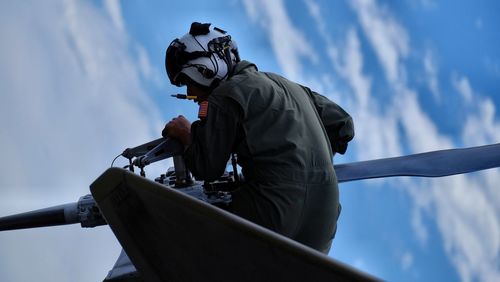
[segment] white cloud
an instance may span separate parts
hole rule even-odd
[[[500,179],[500,169],[492,169],[469,177],[457,178],[453,184],[456,190],[454,194],[456,207],[452,212],[460,211],[455,230],[461,227],[466,230],[462,233],[445,235],[446,245],[449,251],[454,254],[454,259],[464,280],[500,281],[500,270],[497,265],[500,258],[500,200],[498,186]],[[495,118],[496,107],[491,99],[477,94],[472,85],[467,85],[474,97],[471,107],[477,110],[467,114],[466,122],[462,130],[462,142],[468,146],[475,146],[496,143],[500,142],[500,121]],[[467,77],[462,77],[461,81],[468,81]]]
[[[499,260],[500,242],[500,204],[496,187],[500,177],[499,170],[495,169],[490,172],[485,172],[475,175],[461,175],[439,179],[413,182],[409,191],[413,198],[418,209],[414,214],[412,222],[418,237],[422,240],[426,240],[426,229],[421,226],[421,213],[433,211],[438,228],[443,238],[445,250],[451,261],[457,269],[463,281],[470,281],[476,279],[483,281],[497,281],[500,274],[495,262]],[[416,98],[416,94],[407,89],[399,89],[405,94],[399,96],[397,101],[400,105],[402,123],[409,140],[411,149],[418,152],[441,148],[449,148],[454,146],[452,141],[447,137],[441,134],[438,129],[421,109]],[[499,132],[500,124],[494,120],[495,105],[487,99],[480,103],[483,108],[476,112],[467,113],[467,122],[464,127],[463,140],[464,144],[473,145],[496,143],[500,140]],[[480,97],[476,96],[475,100],[481,101]]]
[[[499,169],[472,175],[461,175],[432,180],[416,180],[410,184],[409,192],[412,196],[417,209],[413,214],[412,224],[419,239],[424,241],[428,238],[426,228],[422,226],[421,213],[432,211],[432,215],[443,238],[445,250],[453,264],[457,269],[463,281],[470,281],[476,279],[483,281],[496,281],[500,276],[500,272],[495,265],[499,258],[500,244],[500,203],[497,188],[500,177]],[[428,117],[422,111],[416,99],[416,94],[408,90],[406,94],[398,96],[398,102],[403,110],[401,120],[413,151],[425,151],[441,148],[448,148],[454,146],[451,140],[439,133],[438,129]],[[464,144],[473,145],[494,143],[499,141],[498,131],[500,124],[494,120],[494,106],[491,101],[487,100],[481,104],[485,108],[476,113],[469,113],[464,127],[463,140]]]
[[[462,139],[464,144],[468,146],[474,146],[490,144],[500,142],[500,123],[496,117],[496,108],[492,99],[481,95],[474,90],[470,84],[468,78],[464,76],[460,76],[455,73],[452,76],[452,84],[461,95],[463,99],[468,105],[468,107],[474,110],[474,111],[466,115],[466,121],[462,131]]]
[[[401,266],[403,270],[408,270],[413,264],[413,255],[409,252],[405,252],[402,257],[401,260]]]
[[[490,172],[473,175],[462,175],[434,180],[414,180],[408,190],[413,198],[417,209],[412,220],[418,237],[422,240],[427,239],[427,230],[422,226],[421,213],[432,211],[445,245],[445,250],[463,281],[478,279],[484,281],[497,281],[500,274],[497,263],[500,252],[499,234],[500,208],[496,186],[500,179],[500,175],[497,169]],[[374,1],[353,1],[353,7],[358,14],[365,35],[369,40],[379,60],[386,72],[386,78],[396,95],[393,101],[398,109],[399,119],[407,138],[409,147],[413,152],[418,152],[455,147],[453,141],[448,137],[440,133],[438,128],[422,109],[417,98],[417,93],[408,86],[404,76],[404,60],[409,50],[407,34],[403,27],[385,10],[378,7]],[[467,122],[464,128],[464,143],[473,145],[482,140],[483,144],[498,142],[499,123],[495,119],[495,107],[491,100],[483,100],[474,93],[466,77],[462,77],[453,80],[455,86],[460,93],[465,102],[471,102],[473,95],[479,103],[479,111],[467,113]],[[432,71],[430,64],[427,68]]]
[[[354,28],[350,28],[347,33],[345,46],[341,46],[344,48],[339,49],[333,46],[332,45],[329,54],[333,65],[342,76],[348,81],[356,96],[358,106],[365,110],[369,107],[372,101],[371,96],[371,78],[363,73],[363,55],[361,51],[360,41]],[[340,50],[344,52],[339,54]]]
[[[459,74],[454,73],[452,76],[452,84],[455,89],[462,97],[467,103],[471,102],[474,95],[471,88],[469,81],[466,77],[458,75]]]
[[[495,169],[472,176],[461,175],[434,180],[429,188],[421,191],[421,193],[430,193],[438,227],[442,235],[446,252],[459,272],[462,281],[497,281],[500,277],[500,272],[497,267],[500,247],[500,210],[496,188],[498,181],[499,170]],[[495,179],[496,184],[488,183],[489,179]]]
[[[408,87],[405,77],[406,70],[404,61],[410,51],[409,42],[409,37],[406,31],[386,8],[377,6],[377,3],[373,0],[352,0],[351,3],[354,10],[357,14],[363,30],[363,34],[367,37],[382,67],[385,71],[385,78],[396,95],[391,102],[398,116],[393,116],[401,122],[408,137],[412,151],[419,152],[453,147],[450,141],[444,136],[440,136],[438,128],[422,109],[417,99],[417,93]],[[432,71],[436,71],[430,59],[426,59],[429,60],[427,68]],[[428,136],[436,138],[427,138]]]
[[[3,23],[0,27],[0,62],[0,91],[2,98],[0,105],[0,147],[5,148],[3,157],[9,160],[0,172],[0,184],[2,195],[0,199],[0,215],[4,215],[74,201],[80,196],[89,193],[88,185],[110,165],[112,159],[124,149],[151,140],[159,135],[163,123],[158,110],[146,93],[139,77],[139,67],[128,52],[130,43],[124,27],[118,2],[106,2],[109,14],[94,7],[91,2],[71,1],[52,2],[24,1],[1,4],[0,15]],[[0,272],[4,281],[89,281],[102,280],[119,254],[119,245],[108,228],[83,230],[76,226],[0,233]]]
[[[273,49],[279,64],[285,75],[292,80],[299,81],[302,79],[302,68],[301,59],[304,57],[314,62],[318,62],[318,58],[313,51],[313,48],[303,33],[294,26],[287,14],[283,0],[270,1],[262,0],[257,1],[247,0],[243,0],[247,13],[252,20],[260,25],[268,35]]]
[[[439,80],[437,74],[438,76],[438,67],[435,61],[434,56],[430,50],[427,50],[425,53],[423,60],[424,60],[424,67],[426,74],[428,87],[436,101],[440,101]]]
[[[422,217],[421,206],[416,207],[412,209],[411,225],[414,231],[417,238],[421,243],[426,244],[427,241],[429,236],[427,228],[424,223]],[[407,186],[409,190],[410,189],[415,189],[414,186]]]
[[[164,85],[165,81],[161,79],[163,78],[160,74],[164,74],[153,67],[150,61],[149,55],[144,47],[138,44],[137,43],[135,47],[137,54],[137,64],[140,71],[142,77],[158,86]]]
[[[350,2],[358,17],[363,30],[365,30],[365,35],[373,46],[378,58],[381,63],[383,68],[390,83],[404,83],[404,72],[402,64],[402,60],[408,56],[409,50],[409,37],[406,31],[394,18],[387,9],[377,6],[375,0],[352,0]]]
[[[320,5],[313,0],[305,0],[305,3],[308,9],[308,11],[310,15],[314,20],[316,24],[316,27],[320,35],[328,46],[332,46],[333,42],[328,31],[327,23],[324,20],[322,15],[321,14],[321,9]]]
[[[338,46],[330,45],[330,58],[334,67],[338,72],[348,83],[351,88],[354,92],[355,102],[355,106],[350,114],[352,115],[356,126],[356,137],[355,141],[358,147],[362,148],[362,159],[370,159],[400,155],[399,136],[395,112],[391,110],[381,113],[381,108],[379,104],[371,95],[371,79],[363,73],[363,57],[358,36],[355,30],[352,27],[347,33],[344,46]]]
[[[463,129],[462,138],[464,143],[470,146],[477,145],[482,145],[500,142],[500,122],[495,118],[496,114],[496,110],[495,105],[490,98],[485,98],[478,101],[477,100],[478,114],[472,115],[468,115]]]
[[[499,77],[500,79],[500,64],[495,60],[489,57],[487,57],[483,59],[483,64],[490,75],[491,75],[498,79]]]
[[[105,0],[104,2],[106,10],[108,13],[113,23],[115,28],[121,33],[123,33],[125,29],[125,26],[121,11],[121,6],[119,0]]]
[[[403,146],[413,152],[421,152],[456,147],[454,139],[441,133],[437,123],[426,114],[418,99],[418,93],[409,86],[406,77],[407,68],[405,62],[410,53],[410,38],[406,30],[395,18],[387,8],[381,7],[373,0],[351,0],[351,5],[358,17],[363,34],[367,39],[384,71],[385,77],[394,95],[390,98],[382,101],[372,96],[374,82],[364,66],[364,58],[358,33],[354,27],[347,30],[345,40],[339,44],[325,29],[326,22],[321,16],[321,7],[313,0],[305,0],[310,15],[314,18],[319,34],[323,39],[333,67],[353,91],[354,113],[357,134],[355,140],[363,150],[363,156],[389,156],[403,151]],[[427,229],[428,219],[434,220],[445,244],[444,250],[464,281],[476,279],[487,281],[497,281],[498,279],[500,203],[497,186],[500,181],[500,172],[496,169],[476,174],[455,176],[438,179],[422,179],[400,180],[414,201],[411,222],[418,239],[424,243],[430,236]],[[478,99],[477,94],[472,90],[460,96],[466,101],[472,97],[479,102],[470,108],[471,112],[459,114],[466,115],[467,121],[463,128],[463,139],[461,144],[474,145],[500,142],[499,123],[495,118],[495,104],[489,99]],[[438,68],[432,53],[426,52],[423,60],[429,87],[435,96],[439,96]],[[409,268],[413,263],[413,256],[409,254],[402,257],[402,268]],[[257,18],[257,5],[247,4],[247,12]],[[300,54],[290,53],[290,58],[296,62],[295,68],[300,69]],[[437,5],[432,1],[422,1],[422,5],[433,6]],[[364,268],[364,263],[357,262],[358,266]],[[466,84],[457,80],[457,86]],[[272,42],[272,34],[268,34]]]
[[[368,75],[363,73],[363,57],[355,30],[351,29],[347,33],[345,46],[329,45],[330,57],[335,68],[349,84],[354,91],[357,109],[354,114],[357,128],[357,140],[360,148],[364,148],[363,155],[370,155],[373,148],[383,155],[389,153],[385,144],[392,144],[392,152],[402,150],[398,138],[397,123],[402,124],[409,141],[411,151],[420,152],[454,147],[452,141],[439,133],[439,129],[420,107],[416,92],[408,88],[398,74],[385,73],[388,80],[399,95],[392,101],[396,115],[383,115],[376,110],[379,101],[370,96],[371,82]],[[495,252],[487,254],[487,248],[497,249],[496,234],[494,221],[499,217],[492,208],[475,208],[459,197],[450,199],[449,189],[462,189],[463,193],[472,186],[468,177],[460,175],[461,181],[453,182],[453,178],[447,178],[436,181],[429,180],[419,181],[402,181],[415,201],[411,223],[419,240],[425,243],[429,235],[422,218],[423,214],[436,213],[438,227],[445,241],[446,251],[464,280],[470,277],[491,278],[496,276],[492,262],[496,259]],[[495,114],[485,105],[481,119],[486,128],[468,126],[469,130],[476,129],[480,132],[494,132],[493,119]],[[437,93],[437,69],[428,54],[424,65],[430,78],[429,84],[434,93]],[[402,54],[398,53],[397,48],[376,45],[379,40],[371,40],[373,48],[384,48],[397,53],[387,57],[397,58],[395,61],[380,59],[382,64],[398,64],[399,69],[403,68]],[[403,270],[408,270],[413,263],[413,256],[405,252],[401,261]],[[472,198],[488,207],[496,206],[485,203],[484,191],[479,187]],[[473,218],[482,214],[489,219],[477,224]],[[480,238],[485,233],[489,234],[489,240],[481,242]],[[386,70],[394,69],[394,66],[384,66]],[[382,133],[374,128],[385,128]],[[476,261],[486,262],[482,267]],[[498,179],[498,175],[493,174],[491,178]],[[371,23],[378,20],[365,19]],[[393,124],[393,127],[384,127],[388,124]],[[382,13],[373,12],[374,16]],[[372,31],[365,29],[365,34]],[[383,50],[375,53],[382,54]],[[397,23],[386,18],[390,22]]]
[[[354,27],[348,29],[342,44],[340,40],[335,41],[327,31],[326,24],[321,14],[321,10],[318,4],[312,0],[307,0],[306,3],[310,14],[314,20],[319,33],[326,44],[326,50],[333,68],[337,71],[341,78],[345,80],[354,93],[354,105],[349,112],[353,117],[356,127],[356,137],[353,142],[359,148],[363,148],[361,157],[364,159],[372,159],[384,157],[400,155],[401,153],[399,146],[397,125],[393,110],[389,110],[382,114],[380,104],[371,97],[372,80],[371,77],[364,73],[363,57],[359,37]],[[351,95],[345,95],[341,101],[345,101]]]
[[[416,0],[419,1],[422,6],[427,9],[435,9],[438,5],[436,0]]]
[[[417,99],[417,93],[412,90],[404,88],[400,88],[396,90],[399,94],[398,98],[394,101],[399,111],[399,117],[405,133],[408,139],[408,144],[413,152],[422,152],[434,150],[454,148],[453,144],[449,137],[440,134],[437,126],[426,114],[421,107]]]

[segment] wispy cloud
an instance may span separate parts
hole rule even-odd
[[[498,170],[473,176],[462,175],[431,181],[414,181],[415,188],[408,190],[415,200],[415,204],[419,208],[414,215],[413,224],[420,238],[426,239],[426,230],[422,227],[421,212],[428,211],[430,206],[435,212],[436,222],[445,243],[446,252],[458,271],[462,280],[467,281],[474,279],[489,281],[497,281],[500,273],[496,264],[499,258],[500,243],[498,238],[500,217],[498,202],[489,198],[493,186],[484,185],[492,178],[499,179]],[[438,127],[423,110],[417,99],[417,93],[408,86],[404,78],[405,70],[404,60],[409,52],[409,39],[405,30],[386,9],[380,7],[373,1],[352,1],[354,9],[358,15],[365,35],[369,40],[379,60],[386,72],[386,79],[398,96],[394,101],[399,110],[399,118],[408,140],[411,150],[417,152],[435,149],[453,147],[454,143],[450,138],[440,133]],[[481,140],[486,143],[498,142],[500,139],[495,132],[499,132],[494,116],[495,105],[487,99],[480,103],[479,111],[467,113],[468,121],[464,127],[464,140]],[[481,100],[473,91],[466,77],[455,77],[452,82],[466,104],[474,99]],[[428,63],[426,67],[431,76],[436,76],[434,67]],[[431,81],[431,90],[436,85]]]
[[[288,16],[283,0],[272,1],[260,0],[256,1],[250,0],[243,0],[247,13],[251,19],[262,27],[269,37],[271,44],[280,66],[287,77],[294,80],[301,80],[303,71],[301,62],[302,58],[306,58],[313,62],[317,62],[318,58],[313,51],[313,49],[306,37],[292,22]]]
[[[321,6],[314,0],[307,0],[303,1],[305,2],[307,8],[310,15],[316,23],[316,27],[320,36],[321,36],[327,45],[328,46],[327,48],[332,46],[334,44],[330,34],[329,33],[327,24],[324,19],[321,12]]]
[[[446,252],[457,269],[463,281],[497,281],[500,277],[500,272],[497,266],[500,247],[500,223],[499,219],[500,209],[495,190],[497,185],[489,186],[491,180],[498,181],[498,169],[471,176],[459,175],[433,181],[429,189],[422,191],[431,193],[437,223],[443,239]]]
[[[438,5],[436,0],[417,0],[424,8],[429,9],[433,9],[437,8]]]
[[[482,145],[500,142],[500,123],[496,117],[496,110],[495,105],[490,98],[483,98],[476,102],[477,112],[476,114],[468,114],[462,134],[462,139],[465,144],[470,146],[475,145]]]
[[[137,58],[136,63],[138,66],[140,73],[145,80],[150,81],[156,85],[160,86],[164,85],[166,80],[162,80],[164,74],[163,71],[158,73],[158,70],[154,68],[151,62],[148,54],[145,48],[139,44],[134,44],[136,50]]]
[[[352,90],[354,99],[353,115],[356,121],[357,131],[356,141],[364,155],[379,157],[385,155],[397,154],[407,149],[413,152],[419,152],[456,147],[456,139],[441,133],[437,123],[431,119],[419,102],[419,93],[409,85],[407,74],[412,72],[407,63],[411,49],[409,34],[386,6],[382,6],[373,0],[351,0],[350,4],[357,16],[362,32],[372,48],[385,75],[386,81],[394,95],[388,100],[381,101],[373,95],[373,79],[364,65],[364,54],[362,50],[360,36],[354,26],[347,30],[344,38],[334,40],[326,28],[326,21],[321,15],[321,6],[313,0],[305,0],[310,16],[315,20],[318,33],[326,45],[325,50],[335,70]],[[420,180],[404,181],[404,185],[414,201],[414,207],[411,221],[417,237],[424,243],[430,237],[426,225],[428,219],[434,219],[445,244],[444,249],[463,281],[477,279],[487,281],[498,281],[499,271],[496,262],[499,258],[499,243],[500,201],[495,188],[499,179],[498,169],[472,175],[462,175],[435,180]],[[467,121],[463,127],[462,144],[473,145],[500,142],[500,131],[499,122],[495,119],[495,104],[489,98],[481,98],[475,93],[466,77],[457,76],[451,81],[464,102],[477,101],[469,108],[470,112],[464,113]],[[434,101],[439,100],[440,94],[439,69],[435,59],[436,54],[424,49],[422,60],[429,88],[434,97]],[[408,269],[413,263],[413,257],[410,253],[402,258],[402,269]],[[293,68],[300,70],[300,54],[296,52],[288,54],[294,62]],[[435,8],[436,4],[432,1],[420,1],[427,8]],[[256,5],[247,4],[247,9],[252,10],[256,13]],[[273,35],[269,32],[270,40],[274,40]],[[278,57],[278,49],[274,48],[275,53]],[[288,72],[296,74],[301,71]],[[400,143],[405,139],[408,143]]]
[[[352,0],[350,2],[358,17],[366,36],[374,47],[374,49],[390,83],[404,83],[404,78],[402,62],[408,55],[409,51],[409,37],[406,31],[389,12],[386,8],[378,6],[375,0]]]
[[[500,78],[500,66],[499,62],[489,57],[486,57],[483,61],[483,63],[485,67],[489,74],[493,76],[498,79]]]
[[[468,107],[471,111],[466,114],[466,121],[462,129],[462,142],[468,146],[475,146],[495,143],[500,142],[500,122],[496,117],[496,108],[494,103],[490,97],[482,95],[473,89],[467,77],[458,74],[454,72],[451,77],[451,83],[457,92],[461,95],[462,99],[466,102]]]
[[[439,102],[441,98],[439,87],[438,70],[439,72],[438,67],[433,54],[430,50],[426,50],[423,60],[424,69],[426,74],[427,84],[429,89],[433,95],[435,101]]]
[[[352,89],[354,93],[355,103],[351,113],[356,123],[356,143],[359,149],[361,158],[368,159],[400,155],[401,151],[398,138],[399,134],[395,112],[389,109],[384,113],[381,112],[381,105],[371,96],[372,92],[371,87],[372,79],[363,71],[363,56],[357,32],[352,28],[347,33],[345,40],[345,45],[341,46],[330,45],[330,58],[335,68]]]
[[[357,105],[361,111],[356,121],[358,142],[364,145],[363,139],[367,137],[363,132],[363,123],[367,126],[378,126],[373,121],[384,121],[384,125],[388,124],[401,125],[411,151],[418,152],[455,147],[452,138],[440,133],[439,127],[424,111],[418,99],[418,93],[409,86],[406,77],[407,72],[411,72],[405,64],[410,52],[410,37],[405,29],[386,8],[371,0],[354,0],[350,2],[353,9],[357,15],[364,35],[372,47],[385,74],[386,79],[394,94],[392,100],[382,102],[393,106],[388,108],[393,111],[393,115],[384,115],[376,110],[380,101],[371,95],[372,91],[370,73],[363,69],[363,54],[359,47],[360,41],[356,32],[352,27],[347,33],[344,45],[336,44],[321,27],[325,26],[318,5],[312,0],[307,0],[310,14],[315,17],[319,33],[325,40],[334,67],[350,85],[355,94]],[[497,281],[500,274],[495,262],[499,259],[500,201],[494,183],[499,181],[499,171],[497,169],[474,175],[463,175],[435,180],[422,180],[404,181],[408,191],[414,200],[415,205],[411,222],[418,238],[425,243],[429,236],[424,219],[426,214],[435,219],[445,244],[445,250],[463,281],[475,279],[486,281]],[[500,142],[500,123],[495,118],[495,105],[490,99],[481,97],[475,93],[466,77],[455,75],[451,81],[464,103],[475,101],[470,107],[471,112],[465,113],[467,121],[463,128],[462,143],[470,146]],[[427,50],[424,54],[423,63],[429,89],[433,93],[435,102],[439,97],[439,70],[433,53]],[[387,138],[383,138],[384,142],[393,142],[394,151],[403,151],[402,145],[397,129],[389,127]],[[407,255],[403,260],[403,268],[409,267],[413,261]],[[432,2],[425,0],[422,4],[429,8],[436,5]],[[373,143],[363,149],[369,151]]]
[[[397,123],[393,111],[389,110],[384,113],[381,112],[381,105],[372,96],[372,78],[366,73],[361,45],[358,33],[354,27],[350,27],[346,32],[345,38],[334,40],[327,30],[327,25],[322,15],[319,5],[313,0],[305,1],[309,13],[314,20],[318,31],[325,44],[325,50],[329,57],[332,66],[344,81],[346,81],[353,92],[354,101],[354,105],[350,111],[355,121],[356,127],[356,136],[354,143],[357,147],[361,149],[358,158],[369,159],[400,155],[401,151],[399,145]],[[379,128],[385,128],[381,132]]]
[[[125,29],[125,26],[121,11],[121,6],[119,0],[105,0],[104,3],[107,12],[114,26],[119,32],[123,33]]]
[[[452,84],[455,89],[462,97],[467,103],[471,102],[473,98],[473,94],[469,81],[466,77],[458,75],[459,74],[454,73],[452,76]]]
[[[401,266],[403,270],[408,270],[413,264],[413,256],[410,252],[406,252],[402,255],[401,262]]]
[[[125,148],[140,144],[157,136],[162,127],[159,111],[146,93],[140,79],[139,66],[130,52],[134,43],[128,40],[118,1],[106,1],[107,10],[98,9],[90,2],[68,1],[41,3],[37,1],[3,4],[0,14],[3,23],[0,27],[1,44],[0,49],[0,90],[2,97],[0,108],[0,146],[6,149],[3,156],[9,159],[9,166],[0,171],[0,185],[2,192],[0,199],[1,215],[49,206],[77,200],[79,196],[89,193],[88,185],[110,165],[111,160]],[[120,248],[108,228],[82,231],[79,226],[14,232],[2,232],[0,242],[0,273],[5,281],[94,281],[104,278]],[[88,257],[93,257],[92,270],[88,271]],[[19,269],[20,265],[30,265],[30,271]],[[148,61],[144,60],[142,68],[147,69]]]

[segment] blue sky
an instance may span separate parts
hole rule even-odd
[[[341,163],[436,150],[496,143],[500,142],[500,94],[500,37],[498,33],[500,4],[496,1],[375,0],[215,1],[108,1],[4,1],[0,2],[0,142],[5,162],[0,174],[0,216],[74,201],[88,192],[88,186],[123,149],[157,138],[166,121],[179,114],[195,119],[197,111],[195,104],[170,98],[170,94],[186,91],[169,85],[163,66],[165,49],[172,39],[187,32],[192,21],[209,22],[228,31],[237,42],[242,57],[257,64],[261,70],[275,72],[308,86],[342,105],[354,118],[357,136],[346,155],[335,157],[335,163]],[[477,173],[436,179],[398,178],[347,183],[340,186],[343,209],[336,238],[330,256],[389,281],[500,281],[500,214],[499,169]],[[107,227],[84,230],[77,226],[0,233],[0,281],[100,281],[118,258],[120,247]],[[149,170],[152,178],[169,166],[169,162]]]

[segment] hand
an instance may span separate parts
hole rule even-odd
[[[169,137],[177,139],[185,146],[191,145],[191,134],[190,132],[191,124],[184,116],[180,115],[176,118],[174,118],[169,122],[167,123],[162,133],[162,137]]]

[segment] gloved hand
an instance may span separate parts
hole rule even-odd
[[[162,132],[162,137],[169,137],[177,139],[185,146],[189,146],[191,143],[191,124],[184,116],[180,115],[176,118],[174,118],[169,122],[168,122]]]

